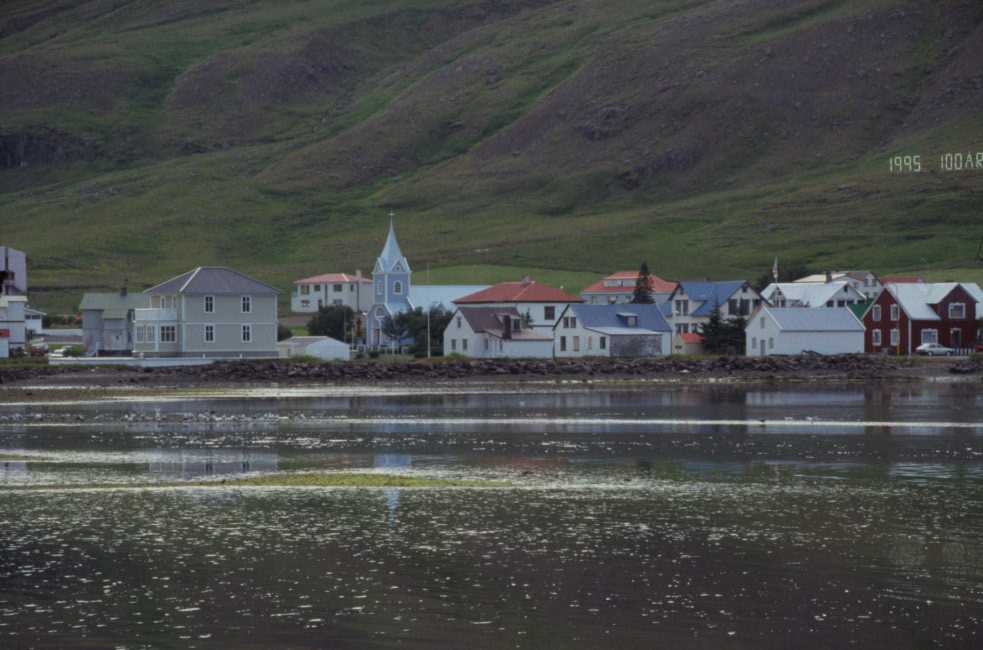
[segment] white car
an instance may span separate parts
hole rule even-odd
[[[954,350],[937,343],[924,343],[916,348],[916,353],[931,356],[948,356],[953,354]]]

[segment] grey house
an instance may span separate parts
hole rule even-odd
[[[134,335],[134,353],[145,356],[215,358],[254,358],[277,357],[277,289],[229,268],[221,267],[199,267],[144,291],[150,301],[149,307],[135,310]]]
[[[150,297],[142,293],[130,294],[127,289],[112,293],[85,293],[79,307],[82,316],[83,346],[87,356],[97,356],[130,355],[133,350],[133,326],[136,309],[150,307]]]

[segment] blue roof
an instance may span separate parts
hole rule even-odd
[[[714,282],[702,281],[680,281],[678,290],[685,294],[691,300],[703,303],[694,311],[690,312],[691,316],[703,317],[711,315],[714,309],[722,307],[733,294],[747,283],[743,280]]]
[[[569,308],[578,319],[583,327],[595,330],[628,330],[616,332],[626,334],[647,330],[657,332],[672,332],[662,313],[662,304],[613,304],[605,305],[583,304],[571,304]],[[628,328],[626,315],[637,315],[638,319],[637,328]]]

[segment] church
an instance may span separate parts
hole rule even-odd
[[[404,342],[390,340],[383,332],[383,321],[405,311],[421,308],[425,311],[438,307],[451,311],[455,309],[453,301],[469,294],[486,289],[489,285],[413,285],[411,265],[401,251],[395,232],[394,220],[391,213],[389,231],[382,251],[376,261],[372,274],[373,304],[367,315],[367,346],[372,347],[385,347],[399,345]]]

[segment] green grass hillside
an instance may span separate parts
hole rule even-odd
[[[595,276],[647,262],[663,277],[756,277],[778,257],[814,267],[864,267],[883,272],[924,271],[935,277],[978,273],[977,247],[983,232],[983,168],[941,171],[938,157],[947,152],[969,153],[983,163],[983,6],[978,2],[901,0],[293,0],[275,3],[244,0],[8,0],[0,17],[0,242],[29,251],[35,303],[59,311],[70,307],[87,287],[144,286],[200,264],[229,264],[284,287],[295,277],[328,271],[368,270],[383,241],[390,208],[397,212],[400,240],[418,274],[429,266],[434,281],[496,281],[528,270],[575,290]],[[896,154],[921,155],[922,173],[891,174],[889,159]]]

